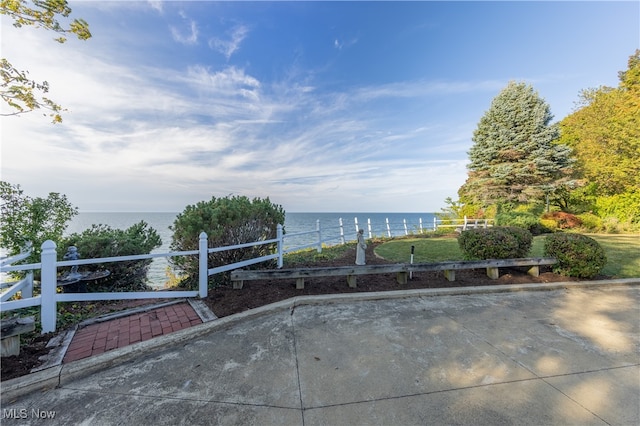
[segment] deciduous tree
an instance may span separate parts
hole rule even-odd
[[[47,198],[37,197],[33,198],[25,195],[19,185],[14,185],[0,180],[0,247],[7,249],[9,255],[19,254],[28,241],[33,244],[33,253],[29,261],[36,263],[40,261],[39,256],[41,243],[49,239],[59,242],[69,222],[77,213],[77,209],[67,200],[66,196],[58,193],[49,193]]]
[[[618,88],[603,87],[585,90],[581,94],[581,107],[561,121],[562,134],[561,141],[572,148],[578,161],[578,169],[589,184],[593,196],[611,196],[640,189],[640,50],[630,57],[628,70],[620,73],[620,83]]]
[[[60,17],[67,18],[72,12],[66,0],[34,0],[30,2],[23,0],[0,0],[0,13],[12,17],[14,27],[32,26],[52,31],[61,35],[53,40],[62,43],[66,42],[66,35],[73,34],[81,40],[85,40],[91,37],[87,22],[81,19],[75,19],[66,27],[59,22]],[[54,101],[45,96],[49,89],[48,81],[37,82],[29,78],[28,72],[14,67],[6,58],[2,58],[0,65],[0,95],[4,103],[10,107],[8,112],[1,112],[3,116],[23,114],[38,109],[46,109],[54,124],[62,121],[61,113],[62,107]]]

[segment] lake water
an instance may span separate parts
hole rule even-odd
[[[405,221],[407,232],[419,233],[421,221],[423,230],[433,230],[434,213],[286,213],[284,228],[289,237],[285,237],[285,250],[318,241],[316,233],[297,236],[290,235],[296,233],[316,230],[318,220],[320,224],[322,242],[327,245],[333,245],[340,244],[343,236],[345,241],[355,241],[357,229],[364,229],[365,237],[376,236],[397,236],[405,234]],[[177,213],[135,213],[129,212],[111,213],[83,212],[74,217],[64,234],[79,233],[95,224],[103,224],[115,229],[125,229],[141,221],[145,221],[148,225],[157,231],[162,240],[162,245],[152,253],[165,253],[170,251],[172,232],[169,228],[176,219]],[[167,280],[166,273],[168,263],[166,258],[155,258],[150,267],[149,274],[150,284],[155,288],[160,288],[164,286]],[[339,226],[342,219],[343,228]]]

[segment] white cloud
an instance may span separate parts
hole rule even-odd
[[[213,49],[223,54],[228,60],[240,47],[240,45],[249,33],[248,27],[241,25],[237,25],[230,30],[228,39],[215,38],[209,39],[209,46]]]
[[[179,14],[187,24],[188,29],[184,33],[176,27],[172,25],[169,26],[174,41],[187,45],[192,45],[197,44],[198,38],[199,33],[197,23],[193,20],[187,17],[185,13],[181,11]]]
[[[163,1],[155,0],[147,0],[148,4],[155,10],[161,14],[163,13]]]
[[[441,159],[427,149],[436,142],[463,145],[464,134],[457,135],[423,122],[382,122],[372,115],[369,104],[370,99],[425,93],[422,82],[377,86],[324,94],[306,82],[266,84],[236,65],[216,69],[194,64],[182,70],[127,66],[104,52],[59,46],[48,39],[46,34],[21,30],[21,47],[7,45],[6,54],[19,60],[39,79],[48,79],[52,88],[51,97],[70,109],[62,125],[54,126],[37,114],[2,119],[2,179],[22,186],[29,194],[44,195],[51,191],[64,193],[82,210],[181,210],[187,204],[231,193],[267,197],[291,210],[378,210],[382,200],[386,210],[433,210],[445,197],[433,195],[434,187],[453,195],[467,172],[457,154],[453,160]],[[410,206],[400,204],[405,195],[416,201]],[[465,86],[467,91],[479,90],[477,86]]]

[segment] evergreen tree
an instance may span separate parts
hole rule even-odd
[[[461,201],[483,207],[511,203],[533,203],[544,202],[545,196],[570,180],[572,161],[570,148],[556,143],[559,136],[559,127],[555,124],[550,124],[553,117],[547,104],[532,87],[523,83],[510,82],[493,100],[489,109],[481,119],[472,139],[474,144],[468,153],[470,160],[468,178],[459,191]]]

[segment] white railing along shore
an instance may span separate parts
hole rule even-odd
[[[41,263],[15,264],[29,257],[30,251],[11,257],[0,259],[0,272],[4,277],[7,272],[26,271],[26,277],[16,282],[1,283],[0,289],[10,287],[0,295],[0,312],[4,312],[34,306],[41,306],[41,314],[42,334],[55,331],[57,318],[57,302],[142,299],[208,297],[208,276],[271,260],[277,260],[278,269],[283,266],[283,254],[312,247],[321,252],[323,243],[339,240],[341,244],[346,244],[343,220],[339,219],[339,236],[326,237],[318,219],[315,230],[285,234],[282,225],[277,225],[276,238],[272,239],[223,247],[209,248],[207,235],[203,231],[199,237],[198,250],[101,258],[57,261],[57,245],[49,239],[42,244]],[[198,255],[199,263],[198,290],[186,291],[110,292],[80,293],[58,293],[58,267],[66,267],[148,259],[163,257],[190,256]],[[274,253],[256,258],[208,269],[208,254],[275,243],[277,248]],[[490,226],[486,220],[470,222],[466,217],[460,220],[442,220],[434,219],[432,231],[442,227],[455,227],[463,230],[469,227]],[[312,242],[285,248],[285,239],[313,235]],[[420,220],[416,228],[409,228],[405,219],[400,232],[407,235],[428,231]],[[33,270],[41,270],[40,296],[33,296],[34,283]],[[388,237],[398,236],[392,233],[391,226],[387,218],[386,231]],[[367,220],[367,226],[369,238],[373,237],[371,221]],[[10,301],[19,291],[20,299]],[[355,217],[355,229],[361,229]]]

